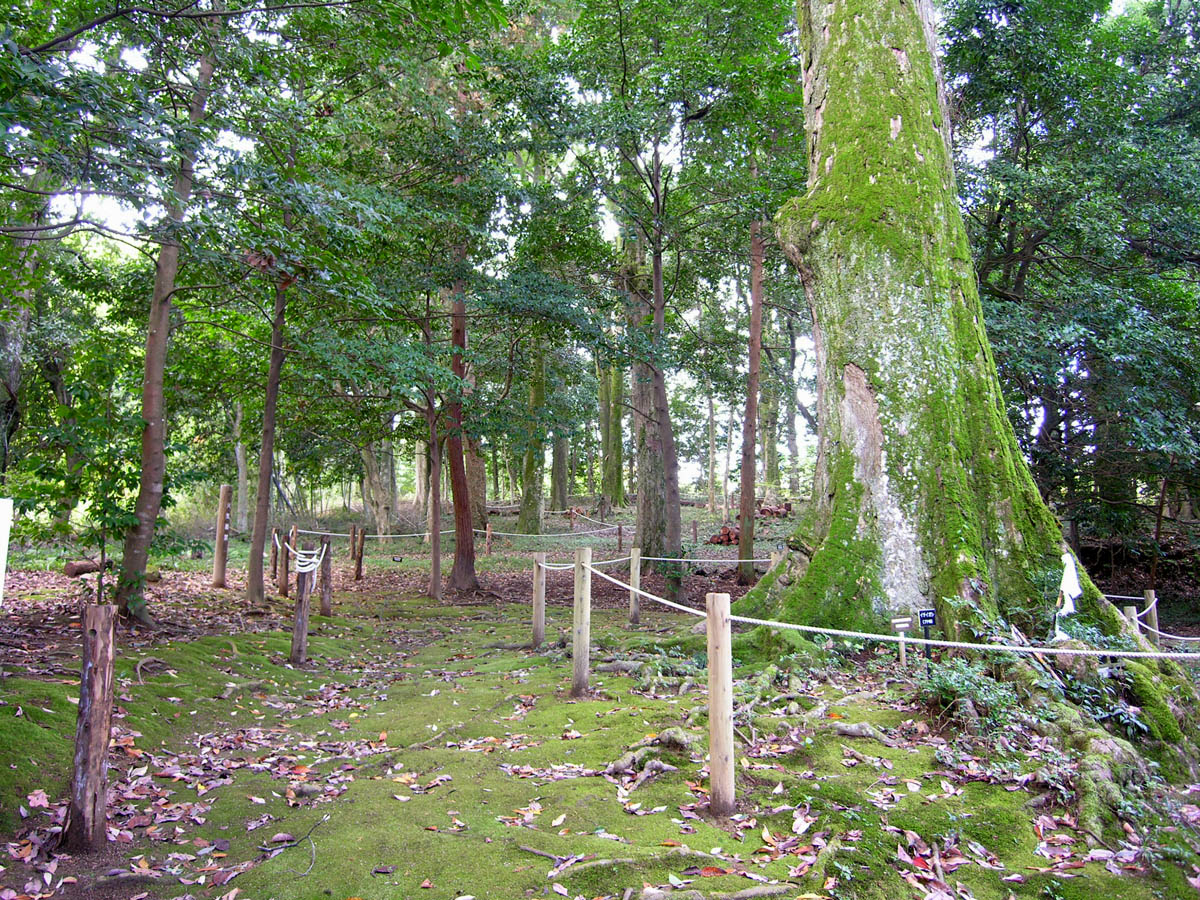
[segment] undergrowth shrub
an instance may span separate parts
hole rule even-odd
[[[918,677],[918,697],[936,713],[973,724],[970,708],[978,714],[978,723],[985,732],[998,731],[1013,724],[1018,703],[1018,697],[1012,685],[998,680],[988,673],[981,663],[952,657],[949,661],[931,663],[927,672],[922,670]]]

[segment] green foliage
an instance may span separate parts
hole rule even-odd
[[[966,707],[968,700],[978,714],[978,720],[988,734],[998,732],[1014,724],[1019,701],[1013,686],[997,679],[987,672],[981,663],[956,657],[946,661],[930,662],[928,674],[922,669],[918,677],[918,696],[939,713],[966,723],[971,719]]]

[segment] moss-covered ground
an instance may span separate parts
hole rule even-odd
[[[381,588],[338,593],[335,618],[313,618],[309,664],[297,669],[286,664],[289,636],[281,632],[233,633],[130,650],[120,657],[112,762],[112,852],[100,863],[60,858],[52,872],[6,858],[0,880],[17,897],[34,881],[56,896],[166,897],[311,898],[459,898],[721,896],[876,898],[1176,898],[1194,895],[1190,830],[1161,816],[1167,799],[1113,818],[1098,842],[1074,828],[1071,760],[1034,736],[1007,746],[959,734],[916,701],[913,679],[886,656],[795,655],[793,670],[763,669],[768,640],[744,640],[745,663],[737,666],[739,814],[718,822],[706,814],[706,720],[702,639],[690,634],[691,618],[644,606],[641,626],[629,626],[620,607],[593,611],[593,660],[642,664],[639,672],[594,671],[592,698],[569,700],[568,603],[550,603],[547,644],[531,651],[524,597],[450,599],[443,604]],[[9,857],[35,853],[67,792],[77,682],[7,677],[0,716],[0,823],[10,837]],[[674,768],[634,785],[638,772],[605,776],[603,769],[640,742]],[[887,742],[845,733],[860,722]],[[692,741],[654,746],[664,731]]]

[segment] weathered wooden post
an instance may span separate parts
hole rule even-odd
[[[623,526],[619,523],[617,526],[617,544],[618,542],[617,552],[619,553],[623,552]]]
[[[272,579],[276,579],[278,571],[279,533],[278,527],[273,527],[271,532],[270,563],[271,575]]]
[[[279,569],[277,579],[277,588],[279,595],[285,598],[289,596],[290,563],[289,540],[287,533],[280,533]]]
[[[216,519],[216,526],[212,586],[217,587],[225,587],[231,514],[231,506],[232,486],[223,483],[220,488]]]
[[[357,524],[351,524],[349,536],[350,540],[349,547],[350,561],[355,563],[357,552]]]
[[[316,571],[301,571],[303,558],[297,553],[296,605],[291,648],[289,660],[293,665],[302,665],[307,660],[307,642],[311,589]],[[313,551],[313,542],[305,542],[300,549],[307,551]]]
[[[322,537],[321,582],[320,614],[327,617],[332,615],[332,557],[331,538],[328,534]]]
[[[590,641],[591,570],[592,550],[589,546],[575,549],[573,637],[572,649],[573,669],[571,696],[576,699],[585,696],[588,690]]]
[[[1146,629],[1149,639],[1156,647],[1160,645],[1159,625],[1156,594],[1155,589],[1149,589],[1144,592],[1145,603],[1144,624],[1149,627]]]
[[[363,559],[365,547],[366,529],[365,524],[358,532],[358,545],[355,554],[355,559],[354,580],[359,582],[362,578],[363,572]]]
[[[86,605],[82,620],[83,654],[71,798],[64,838],[65,849],[73,853],[99,850],[106,845],[107,763],[113,701],[114,630],[116,606],[107,605]]]
[[[538,648],[544,640],[545,634],[545,595],[547,571],[545,568],[546,554],[544,552],[535,554],[535,565],[533,579],[533,619],[532,648]]]
[[[569,529],[572,533],[575,529],[575,524],[576,514],[573,508],[568,508],[567,512],[569,525]]]
[[[706,599],[709,690],[709,727],[710,811],[717,816],[728,816],[735,811],[735,787],[730,602],[730,594],[708,593]]]
[[[641,552],[639,547],[631,547],[630,560],[629,623],[636,625],[640,623],[640,594],[639,596],[641,569]]]
[[[491,555],[493,542],[493,534],[491,522],[486,523],[485,540],[485,555]]]
[[[906,646],[906,632],[912,627],[912,615],[904,616],[892,617],[891,622],[893,629],[899,636],[899,662],[902,667],[906,667],[907,663]]]

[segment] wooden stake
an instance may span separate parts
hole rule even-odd
[[[533,579],[533,622],[532,647],[537,648],[543,643],[545,635],[545,590],[546,584],[545,553],[536,553],[535,558],[535,565]]]
[[[492,551],[493,537],[492,526],[490,522],[486,523],[485,540],[485,555],[491,555]]]
[[[618,545],[617,549],[618,553],[623,552],[623,526],[620,524],[618,524],[617,529],[617,539]]]
[[[296,582],[296,604],[291,649],[289,660],[293,666],[305,664],[307,657],[307,642],[311,588],[316,572],[297,572]],[[300,549],[310,552],[313,548],[312,542],[305,542]]]
[[[358,532],[358,544],[355,553],[355,559],[354,580],[359,582],[362,578],[363,572],[363,559],[365,547],[366,529],[364,525]]]
[[[734,766],[730,594],[710,593],[706,595],[709,692],[709,726],[710,810],[715,816],[725,817],[735,812],[735,771]]]
[[[1149,589],[1144,592],[1145,602],[1145,624],[1148,628],[1146,632],[1149,639],[1156,647],[1160,645],[1159,625],[1156,601],[1156,591],[1153,589]]]
[[[639,547],[631,547],[630,569],[629,616],[629,623],[636,625],[640,623],[640,597],[636,589],[640,589],[641,561],[641,552]]]
[[[64,848],[72,853],[102,850],[106,846],[107,763],[113,701],[115,605],[86,605],[82,620],[83,660],[77,721],[71,800],[64,836]]]
[[[906,644],[906,633],[902,631],[899,635],[900,640],[898,644],[899,652],[899,662],[902,668],[906,667],[907,663]]]
[[[272,579],[277,579],[278,554],[279,546],[278,548],[279,528],[272,528],[270,544],[270,566]]]
[[[575,549],[574,588],[573,641],[572,645],[573,673],[571,695],[575,699],[585,696],[588,690],[590,642],[591,573],[589,567],[592,560],[592,550],[589,546]]]
[[[288,548],[288,539],[286,534],[281,532],[279,536],[281,545],[279,555],[279,569],[277,577],[277,590],[280,596],[285,598],[289,596],[289,584],[290,554]]]
[[[220,488],[216,519],[216,528],[212,587],[226,587],[226,575],[230,524],[232,487],[224,483]]]
[[[331,537],[327,535],[322,537],[321,541],[323,553],[321,565],[321,589],[320,614],[327,617],[332,616],[332,558]]]

